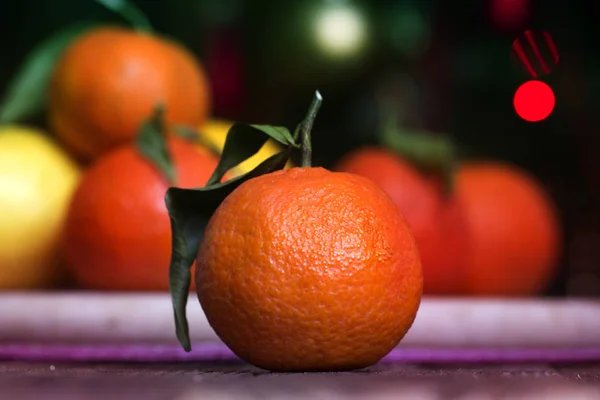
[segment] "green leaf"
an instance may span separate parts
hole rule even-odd
[[[294,139],[289,131],[286,127],[279,126],[263,125],[249,125],[256,129],[260,130],[268,135],[280,143],[286,145],[294,145],[295,143]]]
[[[177,338],[186,351],[191,351],[191,345],[189,337],[189,328],[186,315],[186,308],[191,280],[191,274],[190,270],[196,258],[204,228],[214,212],[224,199],[234,190],[244,182],[255,177],[283,169],[289,159],[292,146],[268,158],[251,171],[238,177],[222,183],[218,183],[198,189],[169,188],[165,197],[166,206],[170,216],[172,235],[172,251],[169,275],[169,283],[175,321]]]
[[[140,131],[136,138],[136,147],[145,158],[152,163],[167,180],[171,184],[175,183],[176,178],[174,166],[167,147],[167,143],[166,139],[168,135],[165,120],[165,108],[161,105],[157,105],[151,117],[141,125]]]
[[[137,31],[151,32],[154,30],[146,15],[130,1],[126,0],[95,0],[100,4],[121,16],[126,21],[134,27]]]
[[[6,90],[6,95],[0,104],[0,123],[14,123],[35,116],[46,108],[46,95],[51,77],[58,60],[68,46],[77,37],[86,31],[100,24],[96,22],[82,22],[67,27],[58,31],[35,46],[26,57],[19,70],[10,81]]]
[[[208,186],[221,181],[226,172],[257,153],[270,137],[287,146],[296,146],[290,133],[286,128],[282,127],[263,125],[251,125],[239,123],[235,123],[228,131],[221,157],[216,168],[208,182]]]

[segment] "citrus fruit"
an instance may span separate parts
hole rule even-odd
[[[13,125],[0,127],[0,220],[0,289],[30,289],[51,287],[59,283],[60,279],[64,276],[60,268],[59,240],[68,206],[80,178],[80,169],[67,154],[43,132],[29,127]]]
[[[390,196],[403,214],[412,230],[419,248],[424,278],[424,293],[434,295],[456,295],[461,293],[464,280],[464,264],[469,244],[463,208],[456,197],[452,195],[445,196],[440,180],[433,176],[422,172],[402,157],[384,148],[376,147],[365,147],[348,154],[339,161],[335,170],[358,174],[371,180]]]
[[[390,198],[372,182],[357,175],[329,171],[322,168],[303,167],[277,171],[248,180],[235,189],[218,207],[207,224],[197,256],[195,280],[199,301],[211,326],[224,343],[240,358],[258,367],[274,371],[326,371],[362,368],[377,362],[396,346],[412,325],[419,307],[423,281],[418,250],[412,234],[404,218]]]
[[[142,156],[134,144],[129,144],[114,150],[98,159],[85,173],[73,199],[67,218],[63,245],[68,266],[79,286],[90,289],[113,290],[168,291],[168,272],[171,253],[171,234],[170,221],[163,197],[170,184],[150,162]],[[167,139],[177,178],[174,186],[189,188],[204,186],[218,163],[218,158],[208,151],[202,151],[186,140],[174,136]]]
[[[84,33],[71,44],[58,62],[51,81],[49,96],[49,122],[54,132],[77,157],[83,160],[91,160],[108,151],[133,139],[141,122],[147,118],[159,103],[166,107],[166,118],[168,122],[197,127],[207,119],[210,105],[210,89],[204,70],[192,54],[175,42],[153,35],[117,27],[100,27]]]
[[[221,152],[225,144],[228,131],[234,123],[226,120],[213,118],[208,120],[206,123],[199,127],[199,134],[203,140],[205,140],[215,149]],[[248,172],[253,169],[266,159],[282,150],[280,145],[273,139],[269,139],[258,152],[235,167],[230,172],[232,176],[238,176]],[[288,161],[287,168],[292,167],[292,163]]]
[[[468,227],[471,233],[471,247],[466,264],[467,272],[467,293],[474,295],[497,296],[526,296],[539,294],[554,276],[561,247],[561,235],[558,216],[549,196],[543,188],[532,176],[514,166],[497,162],[470,162],[462,165],[458,171],[457,180],[457,194],[465,206]]]

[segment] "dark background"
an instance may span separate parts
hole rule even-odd
[[[317,120],[313,136],[315,163],[330,167],[343,153],[358,145],[374,141],[377,127],[376,96],[383,89],[393,92],[402,102],[407,125],[451,134],[468,157],[491,157],[513,162],[530,171],[547,187],[561,212],[566,237],[562,271],[548,294],[600,295],[600,173],[598,119],[600,88],[597,16],[590,1],[473,0],[455,1],[351,1],[364,18],[369,35],[362,53],[339,61],[328,56],[313,42],[312,23],[319,9],[341,1],[287,0],[139,0],[133,2],[147,14],[155,29],[184,43],[205,65],[212,81],[215,100],[213,115],[250,122],[285,125],[292,128],[303,116],[316,88],[326,99]],[[117,16],[91,0],[5,0],[0,7],[2,61],[0,65],[0,87],[4,88],[30,49],[56,30],[79,20],[122,21]],[[517,87],[530,78],[511,56],[511,42],[529,28],[549,31],[557,46],[561,61],[542,79],[554,89],[557,104],[551,117],[540,123],[526,123],[515,114],[511,100]],[[519,3],[529,10],[509,26],[498,21],[501,13],[492,11],[494,4],[505,11]]]

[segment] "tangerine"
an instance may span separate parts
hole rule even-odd
[[[352,152],[341,159],[335,169],[364,176],[372,181],[388,194],[403,214],[411,228],[419,247],[424,277],[424,294],[437,295],[456,295],[461,293],[464,280],[464,264],[469,244],[463,208],[455,195],[446,196],[439,179],[431,174],[424,173],[402,157],[386,149],[378,147],[367,147]]]
[[[457,194],[465,206],[466,219],[471,235],[471,246],[466,263],[467,275],[466,290],[468,294],[483,296],[524,296],[539,295],[554,276],[561,247],[561,235],[558,216],[549,195],[535,179],[524,171],[514,166],[502,163],[489,161],[464,163],[459,169],[457,176]]]
[[[328,171],[322,168],[303,167],[277,171],[243,182],[221,203],[207,224],[197,256],[195,277],[197,294],[208,321],[222,341],[240,358],[258,367],[274,371],[325,371],[361,368],[376,363],[396,346],[412,325],[420,304],[423,281],[418,249],[411,231],[399,210],[387,195],[368,179],[352,174]]]
[[[164,196],[170,184],[151,163],[142,156],[134,145],[130,144],[112,151],[98,159],[85,173],[75,194],[68,212],[63,243],[68,267],[79,286],[89,289],[110,290],[167,291],[169,287],[168,274],[171,252],[171,229],[169,216],[164,201]],[[178,137],[170,136],[168,142],[177,180],[172,184],[185,188],[201,187],[205,185],[218,163],[218,156]]]
[[[49,95],[49,122],[54,132],[77,157],[84,161],[89,161],[114,148],[133,140],[140,125],[160,102],[166,107],[166,121],[195,127],[202,124],[208,117],[210,106],[210,96],[209,83],[203,68],[189,51],[177,43],[160,37],[123,28],[107,26],[94,29],[83,34],[70,45],[60,59],[51,80]]]

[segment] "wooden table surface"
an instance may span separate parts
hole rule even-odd
[[[567,400],[600,399],[600,365],[574,365],[460,366],[430,366],[381,364],[365,370],[341,373],[275,374],[256,369],[244,364],[221,364],[203,365],[191,363],[169,364],[68,364],[0,362],[0,399],[29,399],[60,400],[109,399],[147,400],[172,399],[182,400],[203,399],[374,399],[416,399],[420,400],[443,399],[476,400],[503,399],[556,399]]]

